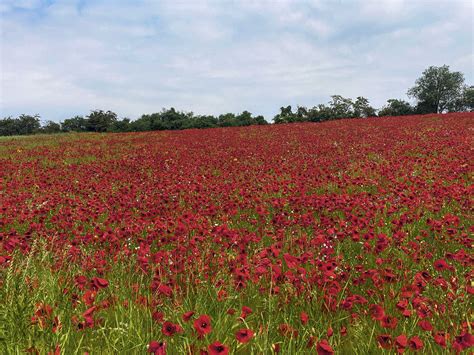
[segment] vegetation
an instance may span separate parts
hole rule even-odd
[[[474,342],[472,331],[473,278],[472,235],[472,144],[474,113],[418,116],[298,124],[124,134],[89,134],[45,135],[0,139],[0,354],[147,354],[328,354],[406,354],[472,353]]]
[[[299,105],[294,113],[291,106],[280,107],[280,111],[273,119],[274,123],[319,122],[343,118],[364,118],[376,116],[397,116],[434,113],[469,111],[474,111],[474,87],[464,86],[464,75],[459,72],[451,72],[447,65],[439,67],[431,66],[423,72],[421,77],[416,80],[415,86],[408,90],[408,95],[417,101],[413,107],[409,102],[399,99],[389,99],[386,105],[377,110],[371,106],[367,98],[360,96],[354,100],[338,95],[333,95],[327,104],[319,104],[309,109]],[[248,110],[238,114],[228,113],[217,116],[209,115],[196,115],[191,112],[178,111],[174,108],[169,108],[156,113],[146,114],[135,120],[127,118],[119,119],[113,111],[94,110],[87,117],[77,116],[66,119],[61,123],[57,123],[50,121],[41,126],[39,115],[22,115],[17,118],[7,117],[0,121],[0,136],[22,135],[41,133],[78,132],[120,132],[166,130],[179,130],[193,128],[206,128],[263,125],[268,123],[263,116],[253,116]]]

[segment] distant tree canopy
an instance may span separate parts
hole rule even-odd
[[[397,116],[410,115],[415,114],[415,108],[410,105],[411,104],[403,100],[395,99],[388,99],[386,105],[379,110],[378,115],[381,116]]]
[[[333,95],[330,102],[327,105],[321,104],[308,109],[299,105],[294,113],[291,106],[281,107],[280,109],[280,113],[275,116],[273,120],[276,123],[284,123],[303,122],[307,121],[314,122],[319,122],[332,119],[345,118],[363,118],[372,116],[376,116],[376,110],[370,106],[368,99],[359,96],[354,102],[349,98],[345,98],[339,95]]]
[[[377,116],[391,116],[466,111],[474,111],[474,86],[465,86],[463,73],[457,72],[451,72],[446,64],[440,67],[432,66],[426,69],[416,81],[414,86],[408,90],[407,95],[414,98],[416,102],[414,106],[402,99],[389,99],[385,105],[378,111],[371,106],[367,98],[360,96],[354,100],[338,95],[333,95],[327,104],[319,104],[311,108],[298,105],[294,112],[291,105],[281,107],[279,113],[273,117],[274,123],[317,122],[343,118],[363,118]],[[196,115],[192,112],[177,111],[174,107],[154,113],[144,114],[134,121],[127,118],[119,119],[116,113],[111,111],[95,110],[85,117],[77,116],[66,119],[60,123],[48,121],[41,125],[39,115],[21,115],[17,118],[7,117],[0,120],[0,136],[22,135],[40,133],[77,132],[121,132],[167,130],[176,130],[196,128],[230,127],[269,124],[262,115],[255,116],[246,110],[239,114],[229,113],[222,114],[218,116],[208,115]]]
[[[446,64],[440,67],[431,66],[423,72],[421,77],[417,79],[414,86],[408,90],[407,95],[417,100],[417,113],[440,113],[448,111],[452,112],[457,110],[462,99],[464,90],[464,75],[460,72],[451,72]]]
[[[4,136],[19,135],[25,135],[37,133],[39,132],[41,127],[39,115],[29,115],[21,114],[18,118],[14,118],[8,117],[0,121],[0,135]]]

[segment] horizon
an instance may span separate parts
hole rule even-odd
[[[373,107],[380,108],[391,98],[408,100],[406,92],[427,67],[446,64],[454,71],[462,72],[468,85],[473,85],[473,4],[469,1],[419,1],[415,3],[402,0],[370,1],[300,1],[264,1],[253,3],[245,1],[156,2],[148,1],[99,1],[7,0],[0,4],[1,32],[1,76],[0,99],[1,117],[38,113],[42,120],[62,121],[76,115],[86,115],[95,109],[110,110],[122,117],[136,119],[143,114],[157,112],[170,107],[200,115],[249,111],[270,121],[283,105],[311,107],[329,101],[331,95],[337,94],[355,99],[358,95],[368,98]]]

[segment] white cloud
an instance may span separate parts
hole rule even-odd
[[[467,2],[437,2],[435,7],[428,2],[390,1],[352,2],[316,1],[163,1],[86,1],[81,4],[60,0],[50,3],[35,1],[5,1],[0,8],[1,24],[1,115],[16,115],[22,113],[39,113],[49,119],[62,120],[69,115],[84,114],[95,108],[112,109],[122,116],[136,117],[142,113],[156,111],[170,106],[199,113],[217,113],[247,109],[271,119],[280,106],[288,104],[314,105],[328,100],[331,94],[368,97],[375,106],[381,106],[387,98],[402,97],[423,69],[430,65],[447,64],[466,73],[466,79],[472,82],[472,21]]]

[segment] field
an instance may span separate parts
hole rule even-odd
[[[374,354],[403,352],[444,353],[473,351],[473,282],[472,225],[474,113],[331,121],[319,124],[299,124],[121,134],[63,134],[0,139],[0,353],[65,353],[244,354],[299,353]]]

